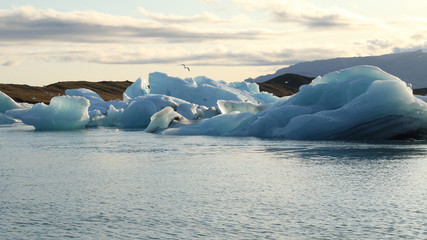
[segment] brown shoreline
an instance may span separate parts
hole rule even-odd
[[[64,95],[66,89],[75,89],[84,88],[89,89],[97,93],[106,101],[113,100],[122,99],[123,92],[133,83],[129,81],[103,81],[99,82],[79,81],[69,81],[65,82],[59,82],[41,87],[17,84],[0,84],[0,91],[9,96],[17,102],[37,103],[42,102],[49,104],[52,97],[59,95]]]

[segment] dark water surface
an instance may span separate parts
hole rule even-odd
[[[0,126],[0,239],[268,239],[427,239],[427,142],[316,142],[194,136],[163,136],[148,134],[142,131],[126,131],[104,128],[65,132],[37,132],[28,126]]]

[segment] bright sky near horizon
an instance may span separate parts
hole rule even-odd
[[[427,48],[427,18],[425,14],[427,1],[423,0],[369,0],[350,1],[330,0],[262,0],[258,1],[242,0],[156,0],[88,1],[78,0],[34,1],[26,0],[0,1],[0,83],[13,83],[35,85],[43,85],[59,81],[82,80],[96,81],[107,80],[135,80],[139,77],[147,78],[150,72],[158,71],[180,77],[192,77],[203,75],[216,80],[235,81],[270,73],[296,62],[331,58],[376,55]],[[184,69],[182,62],[191,67],[191,73]]]

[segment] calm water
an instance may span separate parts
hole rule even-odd
[[[1,126],[0,131],[0,239],[275,239],[427,239],[427,142],[409,142],[358,143],[350,142],[307,142],[242,138],[159,136],[137,131],[125,131],[103,128],[66,132],[38,132],[27,126]]]

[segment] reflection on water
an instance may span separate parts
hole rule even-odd
[[[292,155],[298,156],[304,159],[319,159],[317,158],[332,160],[382,160],[405,159],[405,157],[425,157],[427,152],[426,141],[421,141],[407,142],[403,141],[373,142],[343,142],[339,141],[333,142],[322,142],[300,141],[298,142],[290,141],[285,142],[290,145],[280,147],[272,146],[266,146],[264,151],[273,153],[279,156],[283,155],[285,157]]]
[[[384,239],[423,239],[427,237],[427,183],[427,163],[425,159],[427,147],[426,142],[324,142],[288,141],[248,138],[158,136],[139,131],[121,131],[105,128],[90,129],[73,132],[37,132],[25,127],[0,127],[0,239],[62,239],[67,238],[90,239],[194,239]]]

